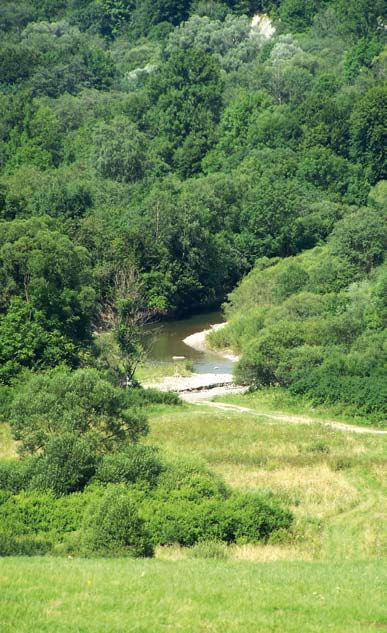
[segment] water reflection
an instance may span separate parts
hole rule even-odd
[[[219,374],[232,373],[234,363],[211,351],[201,352],[194,349],[183,343],[183,339],[190,335],[205,329],[209,329],[211,325],[225,321],[220,311],[214,311],[209,313],[201,314],[182,320],[166,321],[149,325],[145,327],[144,339],[149,361],[157,363],[166,363],[173,362],[173,356],[182,357],[193,362],[194,371],[198,373],[212,373]]]

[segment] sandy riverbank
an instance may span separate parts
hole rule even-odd
[[[214,351],[214,353],[219,355],[233,362],[237,362],[240,358],[238,356],[228,352],[224,352],[216,350],[211,350],[208,345],[206,341],[207,336],[212,332],[221,329],[225,327],[226,323],[219,323],[213,325],[208,329],[195,333],[185,338],[183,342],[190,347],[199,351]]]

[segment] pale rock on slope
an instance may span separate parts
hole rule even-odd
[[[275,28],[273,25],[271,20],[268,15],[258,13],[252,17],[251,28],[257,31],[261,34],[267,39],[271,39],[275,32]]]

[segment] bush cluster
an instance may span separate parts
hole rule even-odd
[[[60,553],[69,552],[76,555],[115,556],[151,556],[155,546],[178,543],[185,546],[191,546],[204,541],[213,541],[226,543],[267,541],[275,532],[289,529],[292,523],[292,515],[274,500],[255,494],[232,493],[218,477],[192,465],[166,465],[154,480],[141,477],[133,484],[128,476],[120,454],[116,464],[108,459],[105,473],[112,472],[111,476],[88,487],[82,492],[58,497],[51,491],[42,492],[29,490],[15,494],[4,492],[0,500],[0,542],[3,555],[32,555],[52,551]],[[144,455],[154,460],[154,452],[145,450]]]

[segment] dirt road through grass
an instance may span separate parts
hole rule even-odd
[[[387,435],[387,431],[367,428],[347,424],[332,420],[324,420],[316,419],[304,416],[288,415],[276,413],[264,413],[250,408],[232,404],[203,399],[203,393],[199,392],[192,392],[185,394],[181,394],[182,399],[194,404],[207,406],[223,410],[232,411],[240,413],[247,413],[267,418],[281,421],[289,423],[302,424],[315,424],[319,423],[341,431],[364,434],[383,435]],[[210,393],[207,391],[207,395]]]

